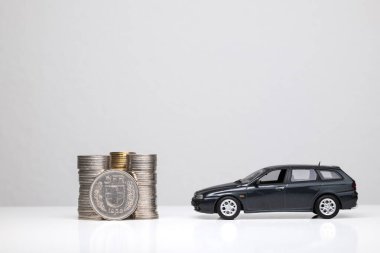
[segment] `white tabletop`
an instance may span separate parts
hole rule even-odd
[[[342,211],[332,220],[312,219],[313,213],[281,213],[241,214],[235,221],[227,221],[219,219],[217,215],[200,214],[192,210],[190,206],[179,207],[163,206],[159,208],[160,219],[156,220],[93,221],[78,220],[76,216],[76,207],[10,207],[0,208],[0,252],[4,253],[17,252],[47,252],[51,253],[64,252],[123,252],[127,253],[150,252],[178,253],[183,252],[298,252],[306,253],[315,252],[377,252],[380,239],[380,206],[361,206],[355,209]]]

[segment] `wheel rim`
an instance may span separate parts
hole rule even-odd
[[[336,209],[336,204],[334,200],[330,198],[326,198],[322,200],[319,205],[319,210],[320,208],[321,213],[327,216],[329,216],[335,213]]]
[[[230,199],[227,199],[223,201],[220,206],[220,211],[221,211],[223,215],[228,216],[232,216],[236,213],[237,209],[237,204],[234,200]]]

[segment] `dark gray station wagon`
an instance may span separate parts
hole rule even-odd
[[[247,213],[260,212],[277,212],[281,211],[292,212],[299,212],[308,211],[313,212],[323,218],[332,218],[336,216],[340,209],[351,209],[357,205],[358,195],[355,181],[340,168],[336,166],[306,165],[282,165],[264,168],[253,173],[244,178],[231,183],[223,184],[208,188],[195,192],[192,203],[196,211],[207,213],[218,213],[222,219],[233,219],[238,216],[241,210]]]

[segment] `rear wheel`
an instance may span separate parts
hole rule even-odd
[[[236,218],[239,214],[241,210],[241,206],[239,201],[233,197],[224,197],[218,201],[217,207],[217,211],[219,215],[222,219],[232,220]]]
[[[335,217],[338,214],[339,210],[339,203],[338,199],[334,196],[330,195],[326,195],[321,197],[316,201],[314,209],[318,215],[319,216],[323,218],[328,219]]]

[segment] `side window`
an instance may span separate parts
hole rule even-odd
[[[319,171],[321,176],[322,180],[333,180],[342,179],[342,178],[337,172],[325,170],[321,170]]]
[[[285,177],[286,171],[286,169],[282,169],[284,170],[275,170],[270,172],[262,177],[261,178],[259,182],[260,185],[267,184],[283,183]]]
[[[317,179],[317,174],[315,170],[313,169],[293,169],[291,175],[291,182],[296,182],[309,181],[313,181]]]

